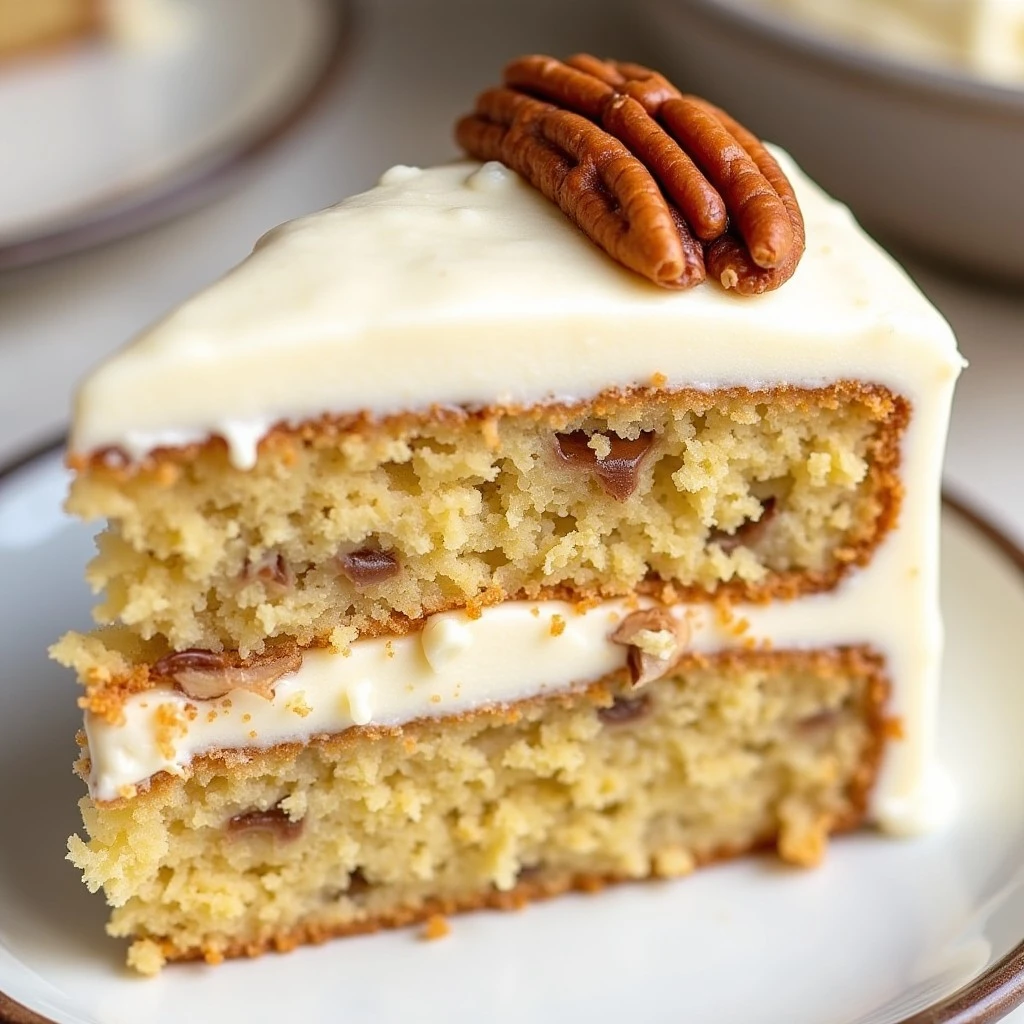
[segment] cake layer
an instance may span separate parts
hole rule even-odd
[[[233,469],[220,445],[170,457],[132,472],[96,464],[74,482],[69,509],[86,518],[111,518],[87,576],[106,596],[96,613],[100,621],[120,623],[142,638],[165,638],[150,649],[153,661],[172,648],[237,649],[244,658],[274,637],[344,646],[356,636],[403,632],[433,612],[516,597],[594,598],[632,593],[638,586],[656,594],[669,582],[679,598],[715,591],[736,598],[786,596],[829,588],[849,566],[864,563],[896,518],[902,490],[897,467],[908,405],[880,387],[844,382],[815,389],[698,391],[640,388],[572,406],[404,416],[372,425],[358,418],[277,434],[252,470]]]
[[[306,745],[201,758],[185,778],[166,777],[133,799],[104,806],[82,801],[89,840],[71,839],[71,858],[115,907],[110,934],[136,938],[129,962],[151,971],[165,959],[202,956],[214,959],[416,920],[434,912],[504,904],[591,881],[682,874],[705,861],[774,842],[785,859],[807,865],[820,859],[828,832],[856,825],[864,813],[884,739],[885,683],[879,658],[861,648],[809,652],[734,652],[696,660],[637,690],[619,675],[583,690],[434,721],[422,720],[397,729],[362,728]]]

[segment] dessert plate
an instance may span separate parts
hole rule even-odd
[[[4,188],[0,196],[0,269],[27,265],[78,250],[148,227],[206,199],[302,117],[340,62],[348,27],[347,6],[340,0],[177,0],[166,5],[166,24],[143,26],[125,41],[95,40],[0,65],[0,136],[4,141]]]
[[[925,838],[896,840],[865,832],[837,841],[819,871],[794,871],[767,856],[709,868],[684,881],[621,886],[593,896],[571,896],[511,914],[485,912],[454,919],[447,939],[427,943],[413,929],[352,939],[253,961],[171,967],[155,980],[141,980],[123,968],[123,945],[103,936],[103,899],[88,895],[64,857],[66,836],[80,826],[75,804],[83,788],[70,771],[80,719],[69,675],[46,659],[45,648],[64,628],[88,625],[89,595],[80,579],[92,548],[90,531],[60,513],[67,478],[55,449],[10,468],[0,476],[0,605],[3,609],[4,659],[0,682],[0,1021],[73,1024],[178,1024],[185,1006],[193,1024],[295,1020],[495,1022],[562,1020],[714,1021],[718,1024],[931,1024],[994,1021],[1024,997],[1024,707],[1020,647],[1024,608],[1024,556],[965,511],[948,504],[943,526],[943,597],[948,633],[940,739],[941,758],[955,793],[956,810],[943,827]]]

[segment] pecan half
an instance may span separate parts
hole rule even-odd
[[[199,700],[220,698],[233,690],[247,690],[267,699],[273,698],[275,684],[283,676],[297,670],[302,664],[302,652],[293,644],[280,644],[261,654],[243,660],[234,652],[215,652],[198,649],[189,649],[169,654],[157,661],[150,669],[150,676],[171,681],[189,697]]]
[[[401,570],[399,560],[394,554],[374,548],[367,547],[354,551],[341,554],[337,557],[338,565],[348,578],[357,586],[364,586],[384,582],[398,575]]]
[[[474,113],[458,121],[456,139],[472,157],[504,161],[552,200],[598,245],[620,262],[663,287],[688,287],[703,281],[706,267],[722,286],[748,296],[778,287],[793,274],[804,250],[804,223],[790,182],[759,139],[718,108],[697,97],[684,95],[657,72],[634,63],[604,61],[582,53],[562,62],[539,54],[518,58],[505,67],[505,88],[482,93]]]
[[[271,833],[281,839],[295,839],[301,834],[304,824],[304,819],[292,820],[283,808],[275,806],[266,810],[256,809],[231,817],[227,824],[228,832],[234,834],[253,832]]]
[[[685,620],[676,618],[664,607],[654,607],[634,612],[627,616],[609,638],[614,642],[628,647],[627,665],[634,687],[653,681],[669,673],[679,661],[690,638],[690,629]]]

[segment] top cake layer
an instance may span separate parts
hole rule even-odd
[[[73,457],[116,448],[135,460],[157,448],[187,445],[217,434],[227,440],[236,466],[252,466],[258,441],[273,424],[362,411],[380,415],[444,405],[474,407],[578,400],[609,388],[647,385],[756,388],[779,382],[811,387],[842,379],[873,381],[913,398],[924,388],[949,385],[961,365],[950,328],[892,260],[864,235],[844,207],[825,196],[781,153],[780,159],[797,192],[807,224],[808,249],[794,277],[784,288],[756,299],[736,297],[711,284],[680,293],[660,290],[620,267],[590,243],[552,204],[499,164],[457,163],[430,169],[392,168],[372,190],[268,233],[242,265],[151,329],[94,373],[79,393],[71,444]]]

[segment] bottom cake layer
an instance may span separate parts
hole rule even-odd
[[[158,776],[134,797],[104,804],[81,802],[89,841],[72,836],[70,858],[114,907],[109,934],[134,937],[128,963],[149,974],[169,959],[219,959],[413,922],[431,915],[475,908],[520,906],[526,900],[611,881],[682,875],[701,863],[773,844],[786,861],[810,866],[822,858],[828,833],[853,827],[863,819],[884,744],[886,683],[882,659],[864,647],[810,652],[732,652],[687,660],[669,676],[633,689],[623,673],[576,692],[392,728],[358,728],[308,744],[207,755],[194,761],[184,777]]]

